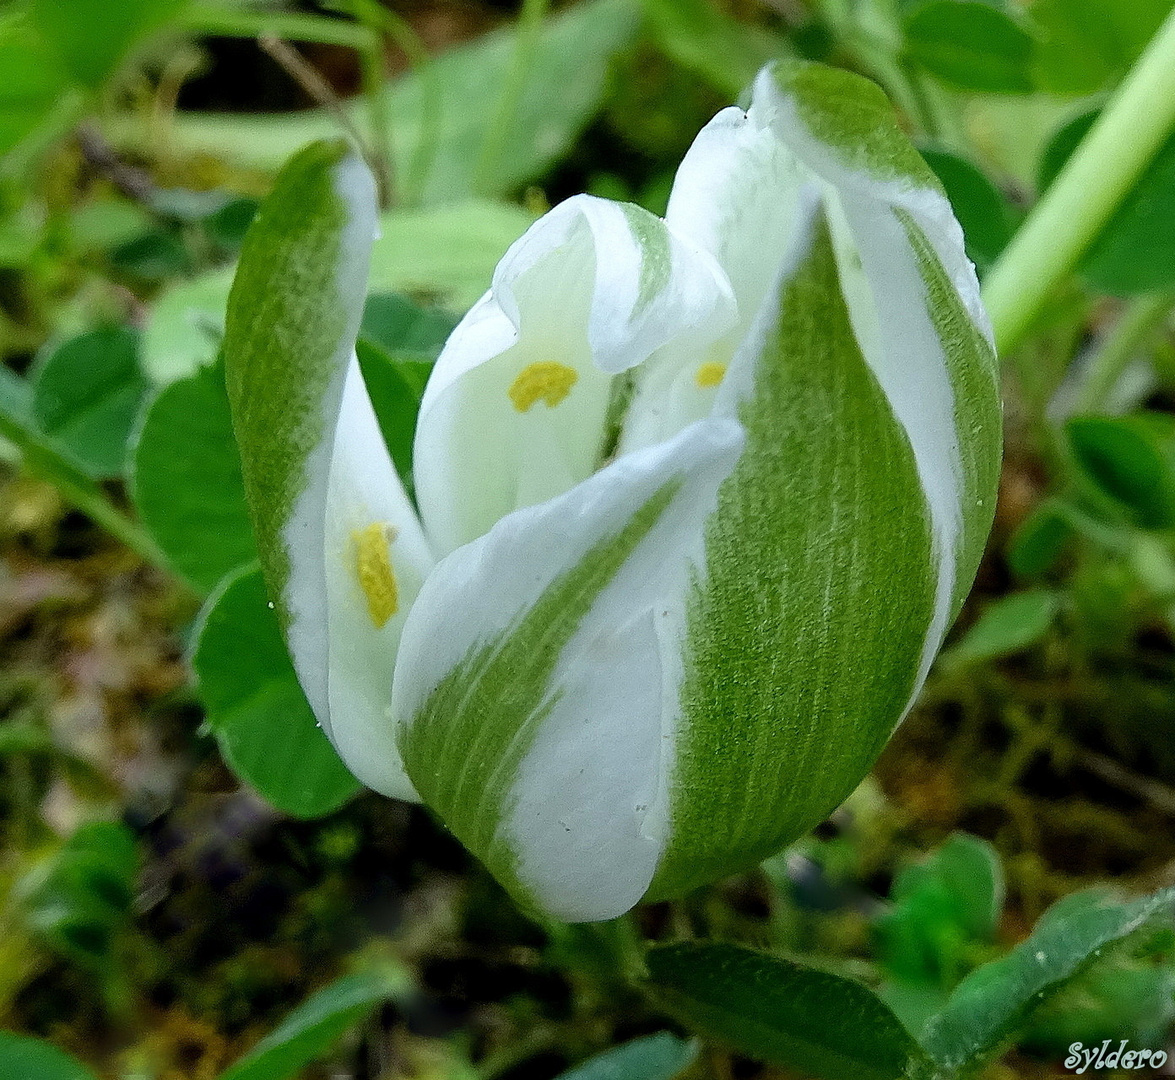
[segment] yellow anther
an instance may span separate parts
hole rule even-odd
[[[695,378],[699,388],[712,388],[720,384],[726,373],[726,365],[715,361],[707,361],[698,368]]]
[[[560,363],[551,361],[543,361],[530,364],[520,372],[507,392],[516,410],[521,413],[527,412],[541,399],[549,408],[553,408],[566,398],[578,379],[578,373],[572,368]]]
[[[376,522],[351,533],[356,547],[356,571],[358,580],[366,598],[369,615],[377,628],[382,628],[397,611],[399,606],[398,587],[390,557],[390,545],[396,535],[396,529],[387,523]]]

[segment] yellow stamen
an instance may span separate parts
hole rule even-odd
[[[390,557],[390,545],[396,535],[396,529],[387,523],[377,522],[352,532],[352,537],[356,546],[356,571],[358,580],[366,598],[369,615],[377,628],[382,628],[397,611],[399,606],[398,587]]]
[[[703,389],[715,387],[720,384],[726,373],[726,365],[715,361],[707,361],[698,368],[695,376],[698,387]]]
[[[566,398],[578,379],[578,373],[572,368],[560,363],[551,361],[543,361],[530,364],[520,372],[507,392],[516,410],[521,413],[529,411],[539,400],[543,400],[549,408],[553,408]]]

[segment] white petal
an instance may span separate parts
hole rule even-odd
[[[226,378],[246,487],[264,569],[299,680],[318,721],[348,766],[367,784],[392,796],[415,797],[401,766],[388,710],[396,645],[404,617],[433,559],[386,449],[353,352],[364,305],[369,258],[377,222],[374,182],[360,159],[340,143],[307,147],[283,172],[245,243],[226,322]]]
[[[390,797],[413,800],[417,797],[403,770],[389,708],[393,672],[400,635],[410,606],[434,562],[421,528],[386,449],[355,357],[348,370],[331,466],[325,516],[326,603],[329,680],[328,734],[345,763],[362,783]]]
[[[659,220],[639,209],[579,195],[546,214],[511,248],[498,267],[491,290],[451,335],[430,379],[417,426],[414,473],[422,516],[435,551],[448,552],[484,533],[496,520],[513,510],[552,498],[590,475],[598,466],[608,437],[606,423],[613,392],[612,375],[638,364],[667,343],[696,338],[712,340],[734,317],[728,287],[710,257],[669,233]]]
[[[636,390],[624,424],[620,446],[623,453],[664,440],[688,424],[708,414],[735,349],[748,330],[778,272],[782,257],[796,233],[800,189],[812,177],[774,133],[763,109],[753,102],[748,112],[732,107],[722,111],[699,133],[677,172],[665,219],[672,232],[714,255],[729,280],[738,306],[738,321],[717,341],[695,341],[693,349],[665,349],[654,355],[637,373]]]
[[[852,325],[866,359],[909,438],[931,514],[940,569],[935,616],[926,638],[918,683],[919,687],[973,579],[994,508],[989,491],[999,463],[998,373],[989,322],[981,302],[973,266],[965,257],[962,231],[938,182],[906,143],[900,147],[905,159],[895,164],[883,154],[857,144],[854,157],[814,133],[798,94],[784,92],[776,75],[766,68],[757,78],[753,94],[766,122],[821,182]],[[926,274],[942,273],[948,286],[936,297]]]
[[[289,385],[273,385],[265,371],[244,373],[250,396],[287,402],[288,429],[271,432],[269,448],[278,469],[298,468],[302,489],[284,521],[262,520],[256,524],[268,530],[280,524],[280,544],[288,561],[288,573],[276,600],[281,604],[287,643],[301,684],[314,713],[330,735],[328,680],[328,616],[326,572],[323,559],[328,478],[346,375],[361,320],[371,246],[377,231],[377,204],[373,177],[360,158],[351,152],[334,167],[332,177],[335,197],[342,203],[343,218],[338,238],[334,297],[316,301],[336,304],[343,314],[332,356],[291,356],[281,369]],[[318,401],[300,401],[299,385],[311,377],[298,370],[298,365],[314,366],[326,375]],[[276,466],[265,463],[256,484],[272,484],[269,473]],[[234,420],[240,438],[242,409],[236,408]],[[317,441],[307,447],[307,434],[317,433]],[[260,305],[253,318],[269,315]],[[290,349],[291,343],[282,339],[277,346]],[[251,461],[244,460],[247,481]]]
[[[557,499],[512,513],[486,535],[443,559],[426,583],[405,626],[393,691],[393,711],[405,725],[401,745],[408,771],[422,796],[468,846],[524,899],[568,921],[618,916],[640,898],[652,878],[667,831],[666,773],[672,753],[684,609],[692,577],[703,560],[703,525],[744,444],[741,426],[733,420],[715,419],[695,424],[667,443],[623,457]]]

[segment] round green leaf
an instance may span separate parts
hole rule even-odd
[[[1097,291],[1123,296],[1167,289],[1175,286],[1175,138],[1174,134],[1162,146],[1084,256],[1079,268],[1084,279]],[[1073,119],[1054,134],[1041,157],[1038,188],[1043,192],[1050,185],[1098,117],[1100,110],[1094,109]]]
[[[39,34],[28,24],[14,20],[0,28],[0,71],[4,72],[0,84],[0,155],[5,154],[51,116],[67,89],[67,74]]]
[[[203,222],[204,227],[210,238],[227,251],[236,252],[240,249],[245,233],[256,215],[259,205],[255,199],[243,197],[231,200],[208,216]]]
[[[392,355],[401,360],[434,361],[458,320],[452,313],[440,308],[422,308],[406,297],[395,293],[375,293],[366,299],[360,333],[361,337],[379,346]]]
[[[941,182],[964,232],[967,253],[982,274],[996,259],[1010,240],[1015,228],[1014,211],[998,188],[975,164],[953,153],[933,148],[924,148],[922,155]]]
[[[1175,420],[1156,414],[1137,414],[1125,417],[1082,416],[1073,418],[1066,424],[1065,431],[1074,460],[1091,490],[1122,510],[1140,527],[1161,529],[1175,525],[1175,471],[1172,467],[1172,454],[1175,449]]]
[[[432,364],[457,321],[450,313],[438,308],[421,308],[405,297],[395,294],[374,294],[366,302],[357,352],[363,376],[383,437],[406,489],[412,493],[412,450],[419,407]]]
[[[34,1038],[20,1035],[10,1032],[0,1031],[0,1076],[20,1080],[95,1080],[94,1074],[79,1061],[50,1044]]]
[[[115,270],[140,282],[151,285],[192,272],[192,259],[182,240],[168,232],[156,230],[127,241],[110,252],[109,259]]]
[[[1025,577],[1037,577],[1046,573],[1059,561],[1076,530],[1065,508],[1050,499],[1038,506],[1019,526],[1009,541],[1006,557],[1009,566],[1018,575]]]
[[[120,0],[116,4],[106,0],[71,0],[67,5],[55,0],[32,0],[32,11],[38,27],[77,81],[89,87],[97,87],[112,73],[139,39],[165,23],[183,4],[183,0]]]
[[[697,1045],[684,1041],[667,1032],[660,1032],[602,1052],[561,1075],[557,1080],[670,1080],[677,1076],[697,1058]]]
[[[130,915],[137,861],[135,838],[120,822],[96,821],[80,826],[48,860],[33,870],[21,883],[25,919],[51,948],[80,964],[103,973],[109,968],[111,941]]]
[[[294,816],[307,818],[325,815],[337,809],[359,790],[360,785],[349,773],[317,724],[296,678],[260,570],[248,568],[229,579],[208,602],[203,613],[193,662],[209,721],[226,761],[237,775],[278,808]]]
[[[138,367],[136,332],[126,327],[108,327],[79,335],[56,347],[38,363],[33,385],[33,414],[40,428],[68,449],[92,477],[111,478],[122,476],[129,435],[148,387]]]
[[[1030,18],[1039,35],[1036,74],[1041,89],[1053,94],[1090,94],[1113,84],[1134,62],[1172,9],[1171,0],[1034,0],[1030,7]]]
[[[224,332],[225,311],[234,271],[232,266],[209,272],[189,281],[183,281],[164,289],[154,302],[143,334],[142,363],[144,372],[155,383],[164,384],[190,374],[203,364],[210,362],[217,355]]]
[[[495,267],[508,248],[530,225],[534,218],[520,207],[478,198],[425,209],[397,209],[381,216],[381,236],[372,248],[369,288],[374,292],[402,292],[434,298],[461,312],[472,306],[488,287]]]
[[[209,592],[223,576],[258,557],[245,501],[239,454],[234,440],[222,365],[219,361],[165,387],[149,405],[134,448],[132,492],[138,512],[177,572],[203,592]]]
[[[1030,93],[1034,88],[1031,74],[1034,52],[1034,40],[1012,17],[980,0],[928,0],[907,14],[903,21],[906,55],[941,80],[961,90],[1001,93]]]

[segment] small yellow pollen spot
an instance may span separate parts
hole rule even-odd
[[[572,368],[560,363],[551,361],[543,361],[530,364],[520,372],[507,392],[516,410],[521,413],[527,412],[541,399],[549,408],[553,408],[565,399],[578,379],[578,373]]]
[[[695,376],[698,387],[703,389],[715,387],[720,384],[726,373],[726,365],[715,361],[707,361],[698,368]]]
[[[387,523],[377,522],[352,532],[352,537],[356,546],[356,575],[366,598],[369,615],[377,628],[382,628],[399,609],[398,586],[391,562],[389,548],[396,535],[397,530]]]

